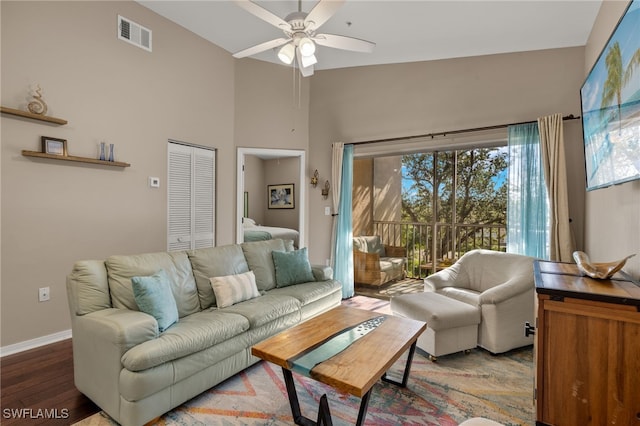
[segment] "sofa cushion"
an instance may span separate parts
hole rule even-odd
[[[285,295],[295,298],[301,302],[302,306],[304,306],[324,298],[337,291],[341,292],[342,286],[338,281],[332,280],[325,281],[304,283],[276,289],[270,290],[268,294],[273,295]]]
[[[289,314],[299,312],[301,304],[298,300],[292,297],[283,295],[275,295],[268,293],[260,297],[242,302],[220,310],[223,312],[239,314],[245,317],[249,321],[251,329],[265,325]]]
[[[232,338],[248,330],[249,322],[245,317],[231,313],[224,313],[219,310],[209,310],[196,313],[182,319],[155,339],[144,342],[132,348],[121,357],[122,366],[131,371],[141,371],[191,354],[208,348]]]
[[[314,281],[315,279],[308,258],[307,247],[301,249],[285,252],[273,251],[272,256],[275,270],[276,280],[276,287],[284,287],[296,284]]]
[[[171,289],[176,302],[180,318],[193,313],[200,311],[200,306],[195,282],[189,260],[185,252],[163,252],[134,255],[122,255],[110,256],[105,263],[107,268],[109,287],[112,299],[113,307],[121,309],[139,310],[134,298],[131,282],[131,278],[135,276],[151,276],[161,269],[165,271],[171,285]]]
[[[357,250],[368,253],[373,253],[377,254],[382,257],[386,255],[384,246],[379,235],[375,235],[373,236],[359,236],[353,238],[353,245],[355,250]]]
[[[178,312],[175,300],[173,296],[168,278],[164,270],[160,270],[155,274],[151,276],[141,277],[132,277],[131,280],[135,301],[141,311],[154,317],[158,323],[158,328],[161,333],[178,321]]]
[[[437,293],[444,295],[448,297],[471,305],[478,306],[480,305],[480,293],[473,290],[463,288],[451,287],[445,287],[438,290],[437,289]]]
[[[94,260],[85,260],[76,262],[71,273],[67,279],[68,283],[67,287],[69,294],[73,301],[73,307],[77,315],[84,315],[96,311],[111,308],[111,300],[108,283],[107,272],[104,261]]]
[[[278,239],[253,242],[246,242],[241,244],[242,249],[250,270],[255,272],[257,286],[260,291],[266,291],[276,287],[275,269],[272,257],[272,252],[277,251],[284,252],[286,248],[283,240]]]
[[[249,271],[242,274],[230,275],[219,277],[212,277],[210,280],[216,299],[216,303],[219,308],[223,308],[244,301],[261,296],[257,288],[253,271]]]
[[[230,245],[186,251],[192,266],[197,288],[200,304],[202,309],[206,309],[216,304],[215,295],[211,285],[210,278],[215,277],[233,275],[248,272],[249,268],[240,245]]]

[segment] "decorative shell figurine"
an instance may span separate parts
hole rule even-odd
[[[597,279],[609,279],[616,273],[623,268],[627,260],[636,255],[634,254],[630,255],[621,260],[617,261],[602,263],[591,263],[587,254],[580,251],[574,251],[573,257],[577,264],[578,268],[582,274]]]
[[[47,111],[47,105],[42,98],[41,89],[39,85],[37,85],[35,91],[34,89],[33,101],[29,102],[27,106],[28,110],[33,114],[41,115],[45,115]]]

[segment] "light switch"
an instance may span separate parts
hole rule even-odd
[[[324,213],[325,215],[330,216],[331,214],[331,208],[329,206],[325,206]]]
[[[158,177],[149,177],[149,186],[152,188],[159,188],[160,186],[160,181]]]

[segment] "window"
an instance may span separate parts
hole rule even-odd
[[[215,174],[216,154],[215,150],[169,141],[168,146],[168,251],[211,247],[215,245]]]

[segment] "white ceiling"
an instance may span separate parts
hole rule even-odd
[[[462,1],[453,0],[443,1],[415,0],[411,1],[352,0],[346,2],[331,19],[322,26],[318,32],[336,34],[364,39],[377,43],[373,53],[356,53],[318,46],[316,70],[340,68],[368,65],[422,61],[585,45],[602,0],[484,1],[480,0]],[[230,0],[201,1],[137,1],[142,5],[178,24],[232,53],[283,36],[280,30],[250,14]],[[256,1],[254,2],[283,18],[289,13],[297,10],[298,1]],[[275,52],[268,51],[253,57],[262,60],[279,63]],[[317,2],[304,0],[301,7],[304,12],[309,12]]]

